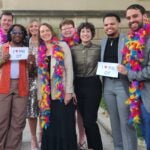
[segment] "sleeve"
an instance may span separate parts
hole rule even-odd
[[[74,89],[73,91],[73,69],[72,58],[71,51],[68,45],[64,42],[63,41],[64,56],[64,60],[65,74],[65,92],[68,93],[73,93]]]
[[[40,76],[38,72],[37,81],[37,94],[38,100],[41,100],[42,98],[41,89],[42,83],[41,85]]]

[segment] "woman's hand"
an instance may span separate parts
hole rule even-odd
[[[7,54],[3,55],[2,59],[0,61],[0,67],[9,60],[10,56],[10,54]]]
[[[28,63],[30,64],[34,64],[35,62],[35,56],[33,54],[29,54],[28,57]]]
[[[65,93],[64,102],[66,106],[71,100],[72,98],[72,93]]]
[[[35,56],[33,54],[29,54],[28,57],[27,62],[29,70],[32,69],[36,62],[35,61]]]
[[[77,98],[75,93],[72,94],[73,103],[76,105],[77,105]]]
[[[10,58],[10,54],[4,54],[2,59],[2,63],[6,63],[9,59]]]

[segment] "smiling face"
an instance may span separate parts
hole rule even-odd
[[[75,32],[75,29],[72,24],[64,24],[61,28],[61,33],[63,37],[72,37]]]
[[[0,25],[1,23],[1,26],[5,33],[6,31],[6,34],[11,26],[12,26],[13,22],[13,17],[10,15],[2,15],[1,21]]]
[[[33,21],[29,26],[29,30],[28,28],[30,34],[34,36],[34,35],[38,35],[39,23],[37,21]]]
[[[15,44],[13,45],[17,45],[15,46],[20,45],[23,43],[23,34],[24,34],[20,27],[18,26],[14,26],[14,27],[10,33],[11,35],[11,42]]]
[[[104,30],[108,37],[113,37],[111,38],[116,37],[117,37],[119,33],[119,27],[120,23],[117,21],[116,17],[112,16],[113,17],[107,17],[105,18],[103,24],[104,22]]]
[[[40,38],[45,42],[49,42],[47,41],[51,40],[52,36],[52,32],[49,27],[45,25],[41,25],[39,30],[40,32]]]
[[[146,15],[143,15],[140,11],[139,9],[128,9],[126,12],[126,16],[128,23],[129,26],[131,30],[136,31],[140,29],[143,25],[143,21],[146,17]]]
[[[81,43],[84,45],[86,45],[91,42],[92,37],[92,33],[90,29],[89,28],[85,28],[85,27],[81,29],[80,34]]]

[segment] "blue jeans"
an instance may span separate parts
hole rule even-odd
[[[147,146],[147,150],[150,150],[150,113],[148,112],[147,111],[144,106],[145,105],[141,104],[141,128],[143,137],[145,140]]]

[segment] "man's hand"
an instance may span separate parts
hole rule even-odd
[[[124,75],[127,75],[128,72],[125,66],[121,64],[120,63],[117,67],[118,72]]]

